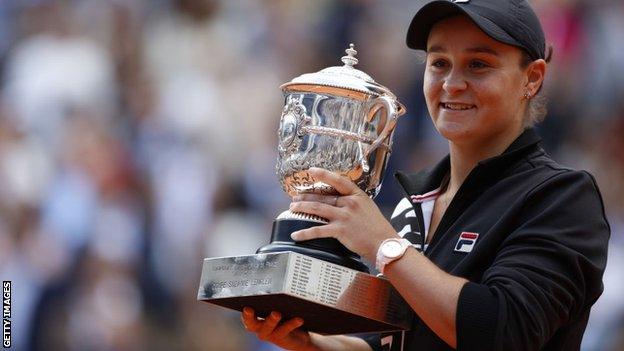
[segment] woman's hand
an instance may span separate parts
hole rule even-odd
[[[370,346],[366,342],[361,339],[347,336],[337,335],[328,336],[312,333],[299,329],[303,324],[302,318],[293,318],[280,324],[281,316],[278,312],[272,312],[266,319],[262,320],[255,317],[255,313],[253,309],[249,307],[244,307],[242,315],[242,322],[247,330],[256,334],[259,339],[270,342],[280,347],[288,350],[309,351],[371,351]]]
[[[282,348],[290,350],[305,350],[311,348],[311,343],[310,334],[306,331],[299,329],[303,324],[302,318],[293,318],[280,324],[281,318],[281,313],[274,311],[264,320],[256,318],[254,310],[249,307],[244,307],[242,315],[242,320],[243,324],[248,331],[255,333],[260,340],[270,342]]]
[[[291,234],[292,240],[300,241],[321,238],[332,237],[337,239],[349,249],[371,262],[375,262],[377,250],[382,241],[388,238],[397,237],[396,233],[391,225],[384,217],[370,197],[360,189],[348,178],[320,168],[310,168],[309,173],[317,181],[323,182],[334,187],[342,196],[330,196],[307,194],[296,196],[290,206],[291,211],[312,214],[328,219],[329,224],[298,231]]]

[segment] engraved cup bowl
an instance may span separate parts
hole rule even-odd
[[[291,197],[301,193],[337,194],[336,190],[326,184],[317,181],[307,172],[310,167],[320,167],[348,177],[370,196],[374,197],[378,193],[392,144],[392,136],[397,119],[405,110],[392,95],[382,95],[352,94],[353,96],[338,93],[339,89],[326,89],[322,92],[285,90],[285,102],[281,117],[278,133],[278,150],[277,171],[280,182],[284,190]]]

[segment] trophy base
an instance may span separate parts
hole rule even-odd
[[[240,311],[246,306],[252,307],[260,317],[266,316],[272,311],[280,311],[284,320],[296,317],[303,318],[306,330],[328,335],[407,330],[410,326],[413,315],[410,308],[387,280],[351,269],[293,252],[276,253],[204,259],[202,274],[198,295],[198,300]]]
[[[337,240],[332,238],[326,238],[309,240],[300,242],[296,242],[290,238],[290,234],[296,231],[326,224],[314,221],[299,219],[278,219],[274,221],[271,238],[271,243],[258,249],[256,253],[273,253],[289,251],[298,253],[319,259],[363,272],[369,273],[369,269],[359,258],[359,256],[349,250]]]

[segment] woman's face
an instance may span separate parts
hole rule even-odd
[[[445,138],[458,144],[488,144],[495,140],[507,140],[506,136],[517,136],[523,128],[525,99],[523,99],[528,81],[527,70],[520,67],[521,49],[501,43],[489,37],[465,16],[458,16],[439,21],[431,30],[427,45],[427,64],[424,77],[424,93],[428,108],[436,128]]]

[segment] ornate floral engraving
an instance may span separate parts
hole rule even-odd
[[[305,132],[303,128],[311,119],[306,113],[306,107],[301,103],[302,95],[297,97],[290,95],[287,100],[287,102],[283,109],[278,132],[279,145],[278,146],[280,153],[295,152],[299,147],[301,143],[301,137]]]

